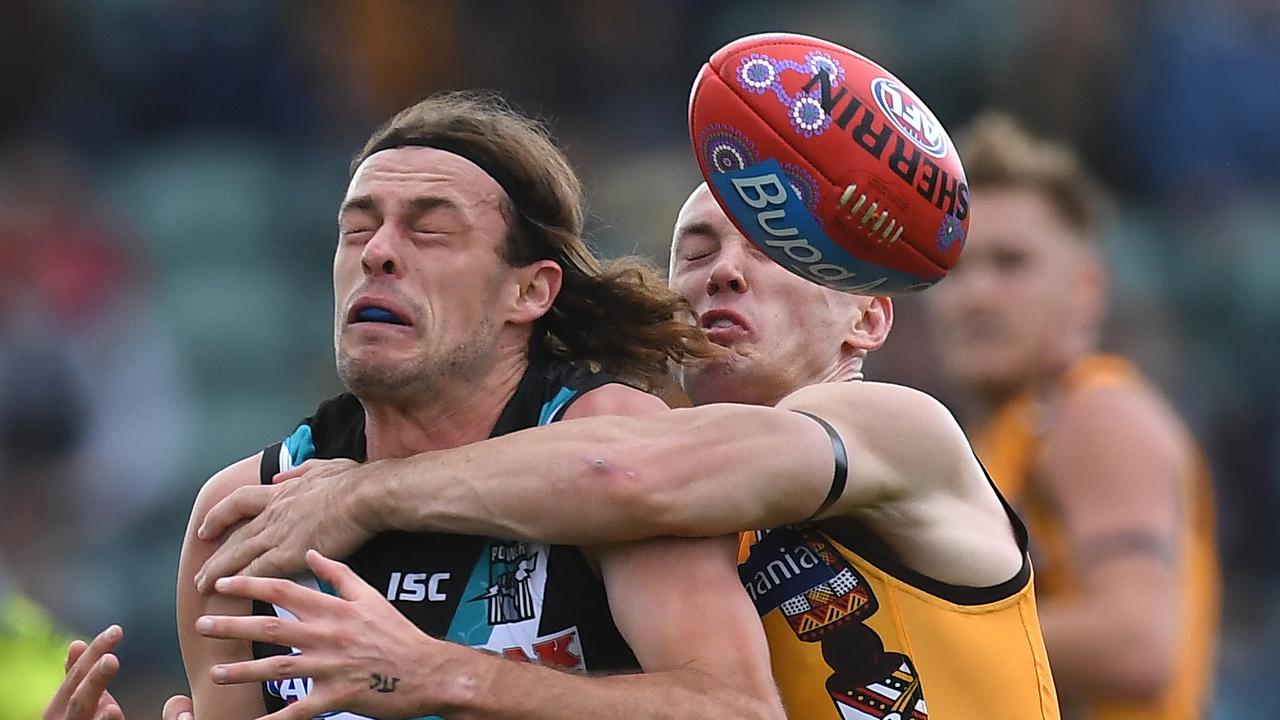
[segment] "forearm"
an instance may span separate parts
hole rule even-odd
[[[588,677],[476,653],[477,657],[470,665],[471,680],[460,684],[476,691],[462,698],[454,710],[444,715],[461,720],[595,720],[602,717],[641,720],[673,720],[684,718],[703,720],[781,720],[781,714],[767,699],[754,697],[748,692],[730,688],[695,670],[677,670],[665,672]]]
[[[818,425],[798,414],[751,406],[720,405],[635,417],[605,417],[566,421],[457,448],[379,464],[379,474],[362,495],[366,514],[395,529],[443,531],[575,544],[618,542],[663,535],[714,536],[803,520],[815,511],[827,492],[832,464],[829,442]]]

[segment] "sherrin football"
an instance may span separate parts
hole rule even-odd
[[[689,108],[690,133],[699,166],[714,196],[741,232],[777,262],[802,277],[830,288],[857,294],[878,295],[903,294],[927,288],[942,279],[960,256],[969,224],[969,196],[962,164],[944,128],[921,100],[901,81],[872,61],[844,47],[812,37],[793,34],[763,34],[738,39],[715,52],[694,81]]]

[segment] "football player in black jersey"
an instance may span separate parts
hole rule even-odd
[[[178,592],[179,634],[197,718],[246,719],[265,715],[264,697],[282,701],[270,719],[447,716],[453,718],[782,717],[762,629],[736,574],[735,537],[616,544],[584,549],[608,597],[590,611],[609,614],[643,671],[594,677],[540,666],[537,661],[569,657],[579,667],[594,667],[585,638],[545,638],[545,653],[516,637],[508,649],[495,637],[530,619],[528,607],[552,603],[551,594],[592,596],[590,586],[561,587],[546,565],[556,554],[489,543],[475,567],[479,590],[431,567],[404,567],[387,576],[389,587],[372,587],[343,565],[312,553],[311,568],[329,594],[283,579],[229,578],[212,589],[212,579],[196,575],[218,544],[196,534],[210,508],[238,489],[259,485],[265,469],[316,453],[379,460],[472,443],[501,431],[511,412],[528,415],[519,394],[548,367],[588,367],[640,384],[656,381],[702,342],[696,330],[677,317],[687,306],[650,271],[634,262],[602,268],[582,242],[582,197],[578,179],[543,129],[487,95],[445,93],[408,108],[373,135],[357,158],[338,219],[339,235],[334,259],[335,345],[339,375],[358,402],[337,400],[340,418],[274,447],[278,458],[258,454],[232,464],[209,479],[195,502],[180,561]],[[644,415],[666,409],[661,401],[631,385],[609,382],[540,406],[548,416]],[[394,610],[390,601],[454,604],[446,640],[435,638]],[[250,644],[246,637],[283,646],[285,652],[254,658]],[[331,425],[359,434],[345,441],[321,438]],[[254,617],[250,598],[274,610]],[[524,426],[555,419],[534,413]],[[545,587],[529,585],[540,571]]]

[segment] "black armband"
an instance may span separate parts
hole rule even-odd
[[[842,495],[846,485],[848,469],[847,451],[843,440],[832,426],[825,420],[809,412],[800,410],[793,411],[806,416],[817,422],[826,432],[831,442],[834,460],[834,470],[830,488],[826,498],[815,512],[809,517],[808,521],[815,520],[832,506]]]

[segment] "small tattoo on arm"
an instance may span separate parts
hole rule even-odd
[[[401,679],[397,677],[384,676],[380,674],[374,673],[371,677],[369,688],[375,690],[380,693],[390,693],[395,692],[397,686]]]

